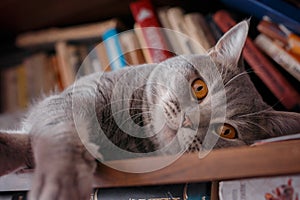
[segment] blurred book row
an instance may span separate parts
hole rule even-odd
[[[130,4],[130,8],[135,21],[134,28],[130,30],[117,19],[113,19],[98,23],[65,28],[58,28],[27,33],[20,35],[16,42],[19,47],[32,53],[25,57],[20,63],[9,66],[1,66],[1,112],[11,112],[25,108],[33,101],[53,92],[62,90],[70,85],[79,77],[95,72],[104,72],[145,63],[155,63],[160,62],[175,55],[190,54],[205,54],[227,30],[236,23],[230,14],[225,9],[206,16],[198,12],[186,13],[181,7],[154,8],[149,0],[141,0]],[[299,82],[300,78],[300,37],[281,24],[276,23],[266,15],[255,28],[251,22],[251,28],[260,31],[256,38],[248,38],[243,55],[248,66],[259,78],[262,82],[287,110],[299,110],[300,100]]]

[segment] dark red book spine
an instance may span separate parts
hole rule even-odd
[[[138,0],[140,1],[133,2],[130,4],[130,8],[133,16],[135,20],[135,22],[139,24],[140,28],[142,28],[142,32],[148,49],[153,63],[157,63],[162,61],[173,56],[173,53],[170,52],[167,44],[166,39],[161,29],[160,30],[161,27],[155,11],[150,0]]]
[[[244,58],[257,75],[265,84],[270,90],[281,102],[287,109],[291,110],[291,109],[299,107],[300,103],[300,95],[296,89],[293,86],[276,68],[263,54],[256,46],[252,40],[249,36],[246,41],[243,53]],[[223,32],[227,31],[236,24],[236,23],[227,11],[223,10],[214,13],[213,19],[215,22]]]

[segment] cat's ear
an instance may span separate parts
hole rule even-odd
[[[236,25],[223,35],[214,47],[209,53],[213,60],[217,62],[221,63],[227,66],[237,66],[248,34],[249,26],[249,21],[244,20]]]
[[[300,113],[289,112],[277,111],[272,110],[265,113],[265,114],[261,116],[264,117],[266,121],[268,129],[269,134],[272,136],[288,135],[291,134],[300,133]]]

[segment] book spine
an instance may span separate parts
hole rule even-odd
[[[202,200],[210,199],[211,188],[211,184],[206,182],[202,183],[178,184],[170,185],[148,186],[117,188],[95,189],[94,193],[92,196],[92,200],[109,200],[113,199],[128,200],[143,200],[141,199],[148,200],[183,200],[187,199],[191,200],[195,200],[204,199]]]
[[[36,93],[37,89],[37,85],[31,83],[35,83],[35,74],[34,71],[36,70],[32,68],[34,68],[32,64],[33,58],[33,56],[31,56],[24,59],[23,64],[25,67],[26,71],[27,83],[28,99],[31,100],[35,98],[36,98],[37,94]]]
[[[213,37],[215,42],[214,45],[216,44],[216,40],[217,41],[221,38],[223,34],[222,32],[215,22],[214,22],[212,14],[210,14],[206,16],[206,20],[208,24],[208,25],[212,31],[212,37]]]
[[[175,50],[176,54],[180,54],[178,55],[185,54],[191,54],[198,53],[194,46],[192,42],[193,42],[188,35],[188,31],[187,33],[188,28],[186,23],[184,20],[184,10],[179,7],[172,7],[174,8],[169,8],[167,11],[167,16],[173,30],[176,38],[179,43],[180,47],[181,47],[179,52]],[[200,53],[203,53],[205,51],[200,51]]]
[[[63,88],[65,88],[72,84],[74,82],[75,78],[75,72],[71,65],[69,61],[69,57],[68,53],[67,44],[64,42],[59,42],[57,43],[56,43],[55,47],[57,55],[59,70],[59,71],[61,78]]]
[[[258,31],[259,31],[264,34],[268,36],[273,39],[279,40],[280,41],[284,44],[286,45],[287,43],[287,36],[278,26],[278,25],[270,21],[265,20],[261,20],[257,26]]]
[[[248,64],[251,66],[254,71],[261,79],[266,85],[273,93],[282,103],[287,109],[291,110],[298,107],[300,103],[300,96],[298,92],[274,66],[261,52],[256,46],[252,40],[248,37],[246,41],[245,46],[243,51],[243,55]],[[220,10],[214,14],[213,19],[223,32],[227,31],[237,23],[232,19],[232,18],[228,12],[224,10]]]
[[[153,63],[153,60],[150,53],[150,49],[147,46],[144,36],[142,32],[142,30],[137,22],[136,24],[135,22],[134,27],[134,32],[136,33],[137,37],[138,40],[141,46],[141,49],[143,53],[143,55],[145,59],[146,63]]]
[[[4,91],[3,98],[3,108],[4,112],[13,112],[18,110],[19,109],[18,105],[17,80],[17,70],[15,66],[4,70],[2,79],[3,81],[3,93]]]
[[[184,17],[184,21],[187,27],[188,27],[187,31],[188,33],[192,38],[192,39],[197,41],[197,42],[203,47],[198,50],[200,54],[201,53],[206,53],[202,50],[207,50],[212,47],[211,46],[207,37],[205,36],[207,35],[211,35],[204,32],[205,21],[203,19],[204,17],[199,13],[189,13],[191,14],[186,14]]]
[[[50,64],[53,69],[55,81],[53,89],[58,89],[58,91],[62,91],[63,90],[63,86],[61,78],[61,74],[59,72],[59,66],[58,62],[57,55],[52,55],[48,58],[50,59]]]
[[[27,107],[28,103],[28,94],[27,81],[26,70],[25,66],[21,64],[21,65],[17,67],[17,83],[18,101],[19,107],[23,109]]]
[[[262,34],[259,34],[254,41],[257,46],[268,55],[276,62],[281,66],[299,81],[300,81],[300,63],[282,48],[271,40],[271,39],[266,36]]]
[[[126,60],[129,65],[136,65],[145,63],[145,61],[141,47],[137,38],[136,34],[132,29],[131,31],[127,31],[120,34],[120,40],[121,44]]]
[[[229,181],[224,181],[220,182],[219,197],[220,200],[235,199],[254,199],[277,200],[281,200],[285,199],[294,200],[299,200],[300,190],[300,176],[296,175],[292,176],[270,177],[259,178],[244,179]]]
[[[145,39],[146,46],[141,48],[148,48],[152,63],[158,63],[164,60],[173,56],[173,54],[171,53],[164,35],[162,32],[160,23],[159,22],[154,9],[150,0],[139,0],[130,4],[131,11],[136,23],[138,24]]]
[[[97,48],[96,49],[95,45],[89,45],[88,48],[89,53],[88,55],[90,62],[92,68],[94,72],[103,72],[101,63],[98,57]]]
[[[170,8],[166,7],[162,7],[164,8],[159,8],[157,11],[157,16],[161,24],[161,26],[165,29],[163,29],[165,36],[166,39],[169,47],[172,52],[178,51],[182,51],[179,43],[175,35],[172,30],[170,22],[167,16],[167,10]]]
[[[222,0],[220,1],[224,3],[230,7],[231,7],[240,11],[246,13],[259,19],[261,19],[268,13],[269,16],[272,16],[272,20],[277,23],[280,24],[286,24],[290,30],[297,34],[300,34],[300,21],[295,18],[293,18],[297,15],[291,16],[290,16],[283,12],[282,13],[283,9],[280,10],[274,9],[274,5],[277,3],[273,3],[273,2],[268,5],[263,2],[255,0],[246,0],[242,1],[238,0]]]
[[[123,53],[119,39],[119,37],[116,29],[114,28],[107,30],[102,36],[105,46],[109,60],[110,65],[113,71],[116,70],[123,68],[127,65]]]
[[[273,39],[275,39],[281,41],[285,46],[285,48],[290,50],[294,53],[300,55],[300,37],[290,31],[284,26],[282,24],[280,25],[277,24],[268,20],[260,20],[262,21],[258,24],[257,29],[262,33],[263,33]]]
[[[299,55],[300,55],[300,37],[297,35],[293,33],[290,33],[288,36],[288,43],[289,47],[291,50],[293,52]]]
[[[45,83],[44,87],[44,91],[46,94],[47,95],[51,94],[54,90],[57,83],[57,74],[56,74],[54,66],[51,64],[53,64],[50,55],[47,55],[45,63],[46,66],[45,67],[44,74],[45,72],[45,78],[44,83]]]
[[[112,70],[109,59],[107,53],[106,48],[104,42],[100,42],[102,43],[97,44],[94,49],[93,51],[95,50],[99,61],[101,66],[102,71],[106,72],[111,71],[112,71]]]

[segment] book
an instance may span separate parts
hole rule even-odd
[[[300,176],[295,175],[293,176],[271,177],[249,179],[245,179],[230,181],[221,181],[219,187],[219,196],[220,200],[237,199],[251,200],[254,199],[277,200],[299,200],[300,196]]]
[[[47,55],[45,65],[46,65],[44,70],[45,76],[44,82],[44,86],[43,90],[44,94],[48,95],[55,91],[59,83],[58,82],[58,75],[56,70],[56,66],[53,64],[55,64],[52,59],[53,55]]]
[[[18,95],[18,104],[20,109],[25,109],[27,106],[29,101],[28,98],[28,90],[27,85],[28,85],[26,73],[26,69],[24,65],[22,64],[16,67],[18,68],[16,69],[17,73],[17,91],[16,91]]]
[[[216,42],[215,38],[213,36],[212,30],[211,30],[205,17],[200,13],[189,13],[185,15],[185,20],[188,24],[189,20],[193,26],[194,24],[195,34],[198,34],[198,40],[203,42],[203,45],[206,50],[212,47]],[[199,29],[199,34],[198,32]]]
[[[137,31],[141,33],[137,35],[143,36],[145,42],[141,43],[142,48],[147,48],[149,52],[149,57],[145,56],[148,63],[158,63],[164,60],[173,56],[173,53],[171,53],[169,48],[165,37],[161,29],[161,26],[158,20],[156,13],[150,0],[139,0],[134,2],[130,3],[130,9],[135,21],[141,29]]]
[[[118,188],[95,188],[93,192],[90,197],[90,200],[188,200],[209,200],[211,195],[211,184],[207,182],[201,183],[176,184],[165,185],[151,186],[126,187]],[[10,191],[3,194],[0,193],[0,199],[5,198],[4,197],[10,200],[27,200],[27,191]]]
[[[212,37],[215,39],[214,42],[215,40],[214,44],[215,46],[216,41],[220,39],[222,37],[223,33],[214,21],[213,18],[212,14],[208,14],[206,17],[206,22],[207,22],[209,27],[212,31]]]
[[[281,24],[281,25],[276,24],[273,22],[267,17],[266,17],[262,20],[261,20],[257,27],[258,30],[274,40],[278,40],[283,43],[284,48],[296,54],[300,55],[300,37],[297,35],[288,30],[285,26]]]
[[[268,37],[262,34],[259,34],[254,41],[257,46],[264,52],[280,65],[282,67],[299,81],[300,81],[300,62],[299,62],[284,49],[277,44]]]
[[[63,89],[71,85],[75,80],[76,73],[74,69],[71,65],[69,58],[69,55],[67,43],[60,41],[62,42],[57,42],[55,45],[56,55],[57,53],[58,64],[58,68],[61,79]]]
[[[53,89],[56,90],[61,91],[63,90],[63,86],[60,73],[59,72],[59,66],[57,56],[56,54],[53,54],[49,56],[50,68],[52,68],[53,69],[54,77],[55,80],[54,81]]]
[[[125,59],[128,66],[142,64],[146,62],[142,51],[141,48],[141,46],[134,31],[135,30],[127,30],[129,31],[122,32],[119,36],[120,41],[122,49],[123,50]]]
[[[189,14],[185,14],[184,19],[185,25],[186,23],[187,31],[188,35],[194,40],[198,42],[201,45],[195,45],[195,50],[197,47],[197,53],[204,53],[213,46],[210,43],[210,42],[207,36],[211,36],[211,32],[208,32],[209,30],[207,26],[206,22],[203,15],[199,13],[187,13]]]
[[[11,200],[27,200],[27,192],[21,191],[19,192],[15,192],[11,193]]]
[[[206,200],[210,199],[211,193],[211,184],[207,182],[201,183],[177,184],[166,185],[150,186],[129,187],[117,188],[94,189],[96,190],[92,196],[92,200],[115,200],[113,199],[122,200],[187,200],[185,199],[192,200],[200,200],[198,199]]]
[[[40,98],[42,94],[46,92],[45,89],[47,84],[46,79],[46,73],[48,62],[48,58],[46,53],[42,52],[38,52],[31,55],[24,59],[23,63],[25,67],[26,71],[26,75],[28,92],[28,100],[30,101],[34,99]]]
[[[249,36],[246,41],[244,49],[242,53],[246,61],[254,71],[256,74],[265,84],[270,90],[285,107],[289,110],[298,109],[300,105],[300,94],[293,86],[276,68],[258,48]],[[223,10],[220,10],[213,15],[213,19],[223,32],[227,31],[236,24],[236,23],[227,11]]]
[[[158,8],[157,11],[158,18],[163,28],[163,32],[165,36],[167,42],[171,52],[172,52],[175,54],[177,53],[175,52],[180,52],[184,51],[182,50],[180,45],[174,32],[171,25],[167,15],[167,10],[168,12],[169,7],[164,7],[162,8]]]
[[[93,49],[92,51],[95,51],[95,55],[96,55],[99,62],[100,62],[101,70],[105,72],[110,71],[112,70],[106,50],[104,42],[100,42],[102,43],[96,44],[96,45]]]
[[[167,10],[167,16],[171,26],[172,30],[174,30],[174,34],[181,48],[179,50],[175,49],[175,53],[178,55],[187,54],[192,54],[197,53],[198,49],[196,48],[196,44],[194,44],[193,40],[190,38],[187,31],[188,29],[186,22],[184,20],[184,11],[182,8],[178,7],[172,7]],[[204,53],[203,49],[201,47],[200,49],[200,53]]]
[[[80,76],[79,71],[79,70],[81,66],[82,61],[80,56],[79,45],[71,44],[66,44],[66,51],[67,49],[66,56],[66,60],[69,64],[71,68],[74,73],[74,77]]]
[[[300,36],[296,34],[295,34],[288,29],[282,24],[279,25],[279,26],[283,31],[286,35],[288,46],[286,47],[296,54],[300,55]]]
[[[110,64],[112,71],[117,70],[123,68],[128,65],[127,64],[121,47],[121,46],[117,30],[116,31],[115,27],[104,32],[102,36],[105,47],[108,56],[109,62],[109,66]]]
[[[140,26],[138,23],[135,23],[134,26],[134,32],[135,32],[140,45],[141,45],[141,49],[143,53],[143,55],[145,59],[146,63],[152,63],[153,61],[153,60],[150,53],[150,47],[149,49],[145,39]]]
[[[16,66],[12,66],[2,71],[1,76],[2,88],[2,102],[3,100],[2,110],[5,112],[14,112],[18,110],[19,108],[17,88],[18,87],[17,70]]]
[[[221,0],[221,3],[222,2],[228,6],[238,10],[244,13],[246,13],[259,19],[262,19],[266,14],[267,13],[275,23],[280,24],[284,24],[291,30],[296,34],[300,34],[300,21],[299,14],[300,8],[294,7],[296,6],[291,6],[286,2],[282,0],[265,0],[261,1],[255,0],[246,0],[242,1],[236,0]]]
[[[97,45],[93,44],[89,44],[87,47],[88,51],[89,51],[88,56],[88,58],[85,58],[89,60],[89,62],[90,66],[86,65],[85,64],[84,68],[87,67],[92,68],[92,71],[97,72],[103,72],[104,70],[102,69],[102,65],[100,61],[100,57],[99,59],[97,49],[95,46]]]
[[[262,33],[271,38],[274,40],[277,40],[283,43],[283,45],[287,45],[287,40],[286,35],[279,27],[279,26],[270,20],[269,17],[264,17],[259,23],[257,26],[257,30]]]

